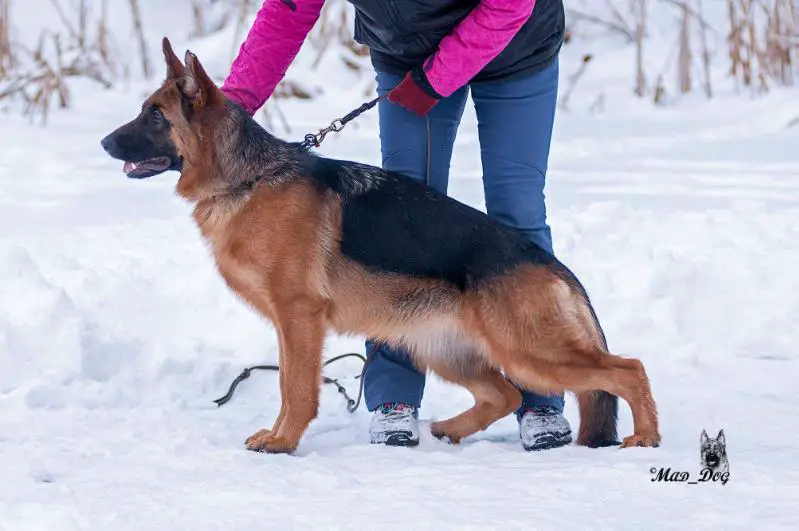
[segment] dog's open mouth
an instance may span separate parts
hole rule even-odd
[[[719,462],[720,461],[718,457],[714,456],[707,456],[706,459],[707,466],[714,467],[718,466]]]
[[[138,162],[124,162],[123,170],[127,177],[139,179],[150,177],[161,173],[167,170],[171,167],[172,163],[169,157],[157,157]]]

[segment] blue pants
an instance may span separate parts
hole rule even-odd
[[[552,253],[551,233],[546,221],[544,186],[557,97],[558,65],[556,61],[544,70],[524,78],[502,82],[473,84],[463,88],[438,103],[428,115],[430,130],[430,186],[446,194],[454,142],[470,88],[477,115],[486,207],[488,215],[522,231],[527,237]],[[379,124],[383,167],[421,180],[425,179],[427,171],[427,145],[426,120],[386,100],[381,100],[379,107]],[[370,412],[387,402],[400,402],[420,407],[425,384],[425,375],[414,368],[406,352],[368,341],[365,348],[374,356],[365,373],[365,401]],[[521,409],[546,405],[563,410],[563,396],[543,396],[524,391]],[[402,80],[401,76],[377,72],[378,94],[386,94]]]

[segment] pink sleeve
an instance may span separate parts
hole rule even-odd
[[[266,0],[257,15],[255,21],[234,62],[222,88],[228,98],[239,103],[252,115],[258,110],[271,95],[300,49],[306,37],[320,16],[324,0],[295,0],[296,10],[291,9],[287,4],[280,0]]]
[[[437,50],[427,61],[424,68],[428,81],[438,94],[445,97],[450,95],[458,89],[466,84],[506,47],[519,30],[530,17],[535,5],[535,0],[481,0],[480,4],[448,35],[442,39]]]

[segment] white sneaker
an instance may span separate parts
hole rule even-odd
[[[572,442],[571,430],[568,422],[561,412],[551,406],[543,406],[526,410],[520,420],[520,434],[523,446],[527,451],[544,450],[564,446]]]
[[[401,403],[388,403],[380,406],[374,411],[369,430],[372,444],[384,444],[390,446],[415,446],[419,444],[419,433],[416,407]]]

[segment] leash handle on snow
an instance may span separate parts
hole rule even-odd
[[[253,370],[270,370],[279,371],[279,367],[276,365],[260,365],[246,368],[234,379],[225,395],[213,401],[220,407],[228,402],[232,397],[237,386],[244,380],[249,378]]]
[[[313,147],[318,148],[328,133],[333,132],[339,132],[351,121],[372,108],[381,100],[386,96],[378,96],[372,100],[368,101],[341,118],[335,120],[328,126],[322,129],[316,134],[308,133],[301,145],[306,149]]]
[[[347,409],[349,413],[354,413],[357,409],[361,401],[363,393],[363,378],[367,366],[372,357],[371,353],[368,359],[362,355],[357,353],[347,353],[327,360],[323,365],[323,368],[337,361],[350,357],[358,357],[363,363],[363,367],[360,374],[355,378],[360,380],[357,400],[353,400],[348,394],[346,388],[335,379],[322,375],[322,383],[334,385],[347,401]],[[279,371],[279,365],[259,365],[246,368],[234,379],[225,395],[213,401],[219,408],[231,400],[238,385],[244,380],[248,379],[254,370],[266,370]]]

